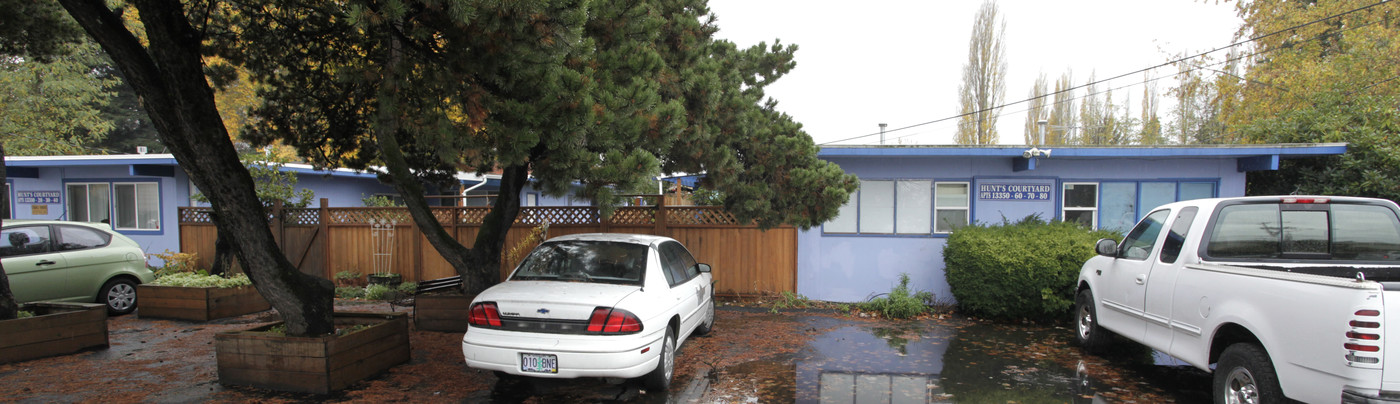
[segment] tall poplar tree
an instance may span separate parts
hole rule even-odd
[[[1039,144],[1042,141],[1041,136],[1041,126],[1038,121],[1044,120],[1048,120],[1050,112],[1048,90],[1048,80],[1045,74],[1041,72],[1029,93],[1030,105],[1027,111],[1027,115],[1024,130],[1025,141],[1027,145]]]
[[[1136,143],[1144,145],[1160,145],[1165,144],[1166,140],[1163,136],[1161,123],[1158,110],[1160,101],[1155,80],[1150,82],[1145,81],[1143,96],[1141,116],[1141,129],[1138,133]],[[1148,73],[1144,73],[1145,79]]]
[[[1007,62],[1004,38],[1005,20],[999,18],[999,8],[994,0],[983,2],[975,18],[969,43],[968,59],[963,68],[962,82],[959,88],[960,116],[955,137],[955,143],[981,145],[998,143],[999,138],[996,127],[1001,110],[1000,106],[1005,100]]]
[[[1074,144],[1076,130],[1078,123],[1075,111],[1075,95],[1072,72],[1067,71],[1055,82],[1055,91],[1049,113],[1046,144],[1053,145],[1061,145]]]

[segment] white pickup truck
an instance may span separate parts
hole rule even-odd
[[[1312,403],[1355,403],[1400,402],[1400,207],[1391,201],[1365,198],[1308,196],[1279,196],[1191,200],[1164,205],[1151,211],[1118,243],[1104,238],[1096,246],[1097,255],[1085,263],[1080,273],[1074,311],[1078,343],[1092,351],[1110,341],[1109,331],[1171,355],[1201,369],[1215,372],[1212,394],[1216,403],[1275,403],[1289,399]],[[1387,326],[1398,331],[1387,337]]]

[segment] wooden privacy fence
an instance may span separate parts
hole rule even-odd
[[[796,228],[784,227],[761,230],[750,224],[741,224],[730,214],[719,207],[667,206],[641,207],[618,207],[610,218],[602,219],[596,207],[523,207],[507,236],[504,249],[508,251],[526,237],[535,226],[548,222],[548,237],[596,232],[651,234],[674,238],[690,249],[698,261],[711,265],[719,294],[747,294],[796,292],[797,262]],[[326,199],[321,199],[319,208],[273,208],[269,213],[271,231],[285,256],[304,273],[329,278],[344,270],[364,275],[375,272],[376,251],[384,261],[385,248],[376,249],[376,237],[389,241],[387,263],[390,272],[402,275],[405,281],[417,281],[451,276],[457,274],[419,231],[406,208],[330,208]],[[214,257],[216,233],[208,207],[181,207],[179,211],[180,251],[197,254],[200,266],[208,267]],[[433,207],[433,214],[451,235],[463,245],[471,247],[489,207]],[[374,233],[373,223],[383,223],[390,220],[392,237]],[[504,261],[499,269],[503,280],[518,263]]]

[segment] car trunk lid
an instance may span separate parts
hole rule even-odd
[[[587,321],[596,307],[612,307],[627,296],[638,291],[641,287],[629,285],[549,281],[511,281],[493,287],[475,300],[495,302],[502,317],[509,317],[551,320],[570,320]]]

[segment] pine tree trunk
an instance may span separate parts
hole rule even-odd
[[[9,284],[8,278],[2,264],[0,264],[0,320],[17,319],[18,307]],[[7,180],[7,174],[3,163],[5,155],[3,143],[0,143],[0,183],[5,183]],[[0,203],[8,203],[8,194],[4,198],[0,198]],[[3,218],[0,218],[0,227],[3,227]]]
[[[472,250],[471,267],[479,269],[468,275],[463,272],[463,293],[472,294],[479,293],[491,285],[499,282],[499,266],[506,237],[520,211],[520,194],[528,179],[529,171],[527,165],[508,165],[504,170],[498,195],[492,209],[485,217],[476,237]]]
[[[180,0],[134,0],[150,46],[145,46],[126,29],[122,19],[101,0],[59,0],[63,6],[104,49],[128,80],[148,112],[163,144],[168,147],[182,168],[209,199],[215,215],[221,219],[216,224],[220,231],[232,236],[236,254],[256,288],[283,317],[289,335],[302,336],[324,335],[332,332],[333,285],[330,281],[301,273],[281,253],[269,229],[266,212],[255,194],[253,180],[239,158],[215,107],[214,94],[205,77],[202,52],[203,33],[191,27]]]
[[[231,242],[231,238],[223,229],[218,229],[215,244],[215,255],[208,272],[214,275],[224,275],[228,273],[232,267],[232,263],[234,259],[233,243]]]

